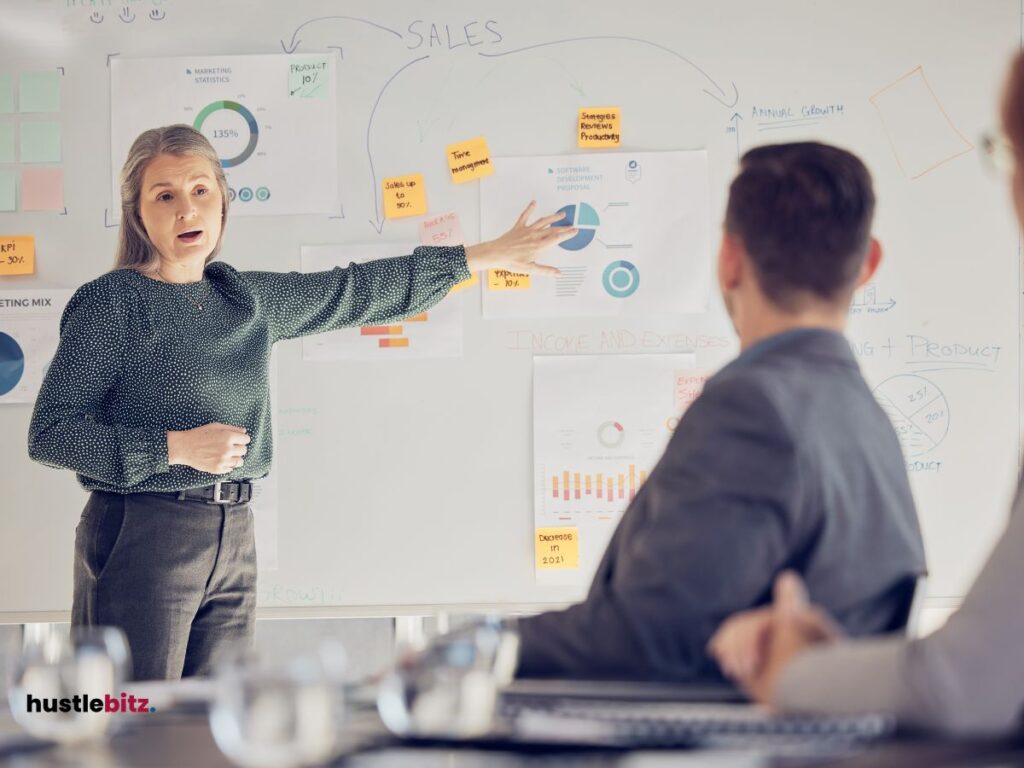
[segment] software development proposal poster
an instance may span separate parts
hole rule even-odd
[[[483,292],[484,317],[575,317],[704,312],[708,307],[711,271],[708,162],[705,151],[670,151],[551,156],[493,158],[495,175],[481,181],[481,237],[485,240],[500,236],[521,212],[524,200],[537,200],[537,215],[560,211],[566,215],[558,225],[577,227],[579,233],[542,253],[538,261],[561,269],[558,277],[490,275]]]

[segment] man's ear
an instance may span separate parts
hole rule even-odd
[[[742,283],[744,265],[742,256],[743,252],[743,245],[736,236],[723,231],[719,254],[718,273],[720,288],[723,294],[734,290]]]
[[[876,238],[872,237],[869,243],[868,252],[857,279],[856,287],[859,288],[871,280],[874,276],[883,258],[883,251],[880,243]]]

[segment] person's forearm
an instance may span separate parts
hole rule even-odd
[[[466,246],[465,248],[467,267],[470,272],[476,272],[488,268],[492,254],[493,246],[491,242],[482,242],[474,245]]]
[[[905,653],[907,642],[901,635],[879,638],[851,640],[806,651],[787,666],[781,675],[775,689],[773,703],[783,711],[824,714],[851,714],[869,712],[891,714],[905,720],[914,712],[915,704],[904,676],[906,671]]]
[[[168,470],[166,432],[161,429],[146,429],[99,423],[90,419],[70,417],[63,419],[55,419],[46,423],[34,422],[29,434],[29,455],[34,460],[52,467],[68,469],[112,486],[131,487],[152,476]]]
[[[425,312],[443,299],[455,284],[470,277],[463,246],[447,247],[420,246],[410,255],[362,262],[319,272],[301,273],[246,272],[242,275],[259,297],[270,321],[273,340],[294,338],[342,328],[385,324]]]

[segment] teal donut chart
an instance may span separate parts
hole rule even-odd
[[[212,114],[221,110],[229,110],[237,113],[246,121],[249,131],[249,139],[246,147],[236,157],[221,159],[222,168],[230,168],[241,164],[253,154],[257,145],[259,133],[256,120],[252,112],[240,103],[233,101],[224,100],[212,102],[201,110],[194,121],[193,127],[201,132],[203,123]]]
[[[631,296],[639,286],[640,276],[637,267],[629,261],[619,260],[610,263],[603,272],[602,279],[603,286],[609,295],[616,298],[625,298]]]

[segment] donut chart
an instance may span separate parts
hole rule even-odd
[[[0,331],[0,396],[5,395],[12,391],[22,379],[25,369],[25,359],[24,352],[16,340],[12,336]]]
[[[606,421],[599,426],[597,433],[597,437],[600,444],[607,448],[616,448],[620,446],[625,438],[625,430],[621,423],[614,421]]]
[[[252,112],[243,105],[235,101],[222,100],[213,102],[202,109],[196,117],[193,126],[196,130],[202,131],[203,125],[210,116],[222,110],[237,113],[245,122],[249,131],[248,142],[242,151],[232,157],[221,159],[222,168],[231,168],[239,165],[249,158],[255,150],[258,142],[259,132],[256,120]],[[216,147],[216,140],[223,138],[238,138],[238,130],[229,128],[214,132],[214,137],[209,137]]]
[[[612,261],[605,269],[602,278],[603,286],[609,295],[616,298],[625,298],[631,296],[639,286],[640,278],[639,271],[633,263],[623,260]]]

